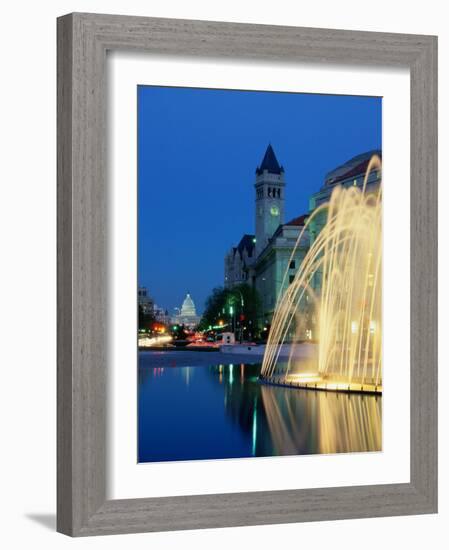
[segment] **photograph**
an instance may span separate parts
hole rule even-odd
[[[382,97],[377,97],[140,85],[137,89],[138,165],[138,463],[154,462],[382,451]]]
[[[8,2],[3,9],[2,164],[2,330],[2,472],[2,537],[6,549],[84,550],[146,549],[219,550],[269,550],[293,542],[319,549],[369,550],[396,540],[408,550],[438,549],[447,537],[449,489],[443,466],[449,459],[444,418],[449,415],[449,400],[440,397],[449,380],[449,347],[439,343],[439,326],[444,332],[449,270],[444,235],[449,234],[449,186],[438,182],[439,155],[448,146],[449,44],[445,4],[431,0],[419,10],[380,0],[369,11],[357,1],[303,3],[183,0],[117,2],[52,0],[44,3]]]

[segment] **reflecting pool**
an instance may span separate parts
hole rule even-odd
[[[381,451],[381,396],[339,393],[285,388],[262,384],[258,381],[261,365],[241,362],[231,363],[218,353],[187,353],[188,358],[169,352],[141,352],[139,356],[138,419],[138,461],[143,462],[231,458],[352,452]],[[208,362],[216,363],[209,367]]]

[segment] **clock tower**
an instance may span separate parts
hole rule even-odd
[[[255,200],[255,219],[256,257],[261,253],[280,224],[284,223],[285,184],[284,169],[278,162],[271,144],[269,144],[261,164],[256,170],[255,191],[256,195]]]

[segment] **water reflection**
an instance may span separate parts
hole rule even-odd
[[[291,455],[304,454],[377,451],[381,450],[381,396],[349,394],[292,389],[261,384],[258,380],[261,365],[249,365],[241,363],[208,367],[139,368],[139,462],[154,461]]]
[[[374,451],[381,450],[381,401],[376,396],[352,395],[306,390],[294,390],[284,389],[281,395],[275,395],[271,387],[263,386],[261,390],[263,404],[274,446],[278,454],[296,454],[296,449],[308,448],[310,453],[328,453]],[[298,415],[297,400],[302,407]]]

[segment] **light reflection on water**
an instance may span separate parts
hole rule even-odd
[[[265,385],[258,382],[260,365],[233,364],[208,367],[142,367],[139,371],[139,462],[291,455],[372,451],[381,451],[381,397],[294,389]]]

